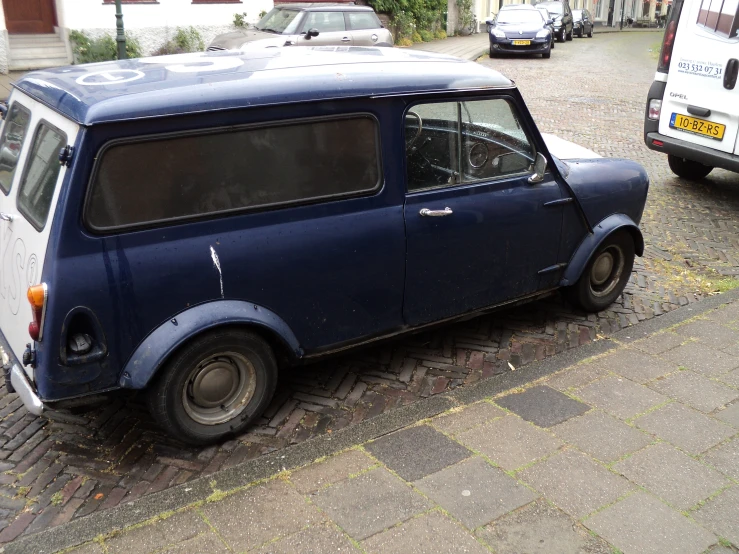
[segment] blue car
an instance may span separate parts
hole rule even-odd
[[[621,293],[644,246],[638,226],[647,196],[648,176],[637,162],[601,158],[584,148],[539,132],[518,90],[508,78],[477,64],[445,56],[391,49],[326,47],[248,52],[209,52],[67,67],[30,73],[15,83],[0,136],[0,151],[9,150],[0,169],[0,352],[7,382],[33,414],[88,402],[116,389],[145,390],[153,418],[173,436],[193,444],[209,443],[243,431],[270,404],[280,370],[372,342],[562,291],[579,307],[594,312],[608,307]]]
[[[515,4],[501,7],[496,17],[486,21],[489,35],[489,56],[492,58],[499,54],[540,54],[544,58],[550,58],[552,49],[554,45],[554,35],[552,31],[553,20],[545,19],[540,10],[529,4]]]

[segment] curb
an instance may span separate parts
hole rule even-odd
[[[55,552],[91,541],[97,537],[141,523],[164,512],[179,510],[189,505],[207,500],[216,489],[226,492],[269,477],[280,471],[295,469],[321,458],[379,437],[461,405],[465,405],[545,377],[585,359],[618,348],[618,343],[630,343],[704,313],[719,306],[739,299],[739,289],[735,289],[621,330],[607,337],[525,366],[521,370],[491,377],[461,388],[421,400],[327,435],[323,435],[243,463],[139,499],[106,511],[96,513],[38,533],[20,538],[0,548],[0,554],[43,554]]]

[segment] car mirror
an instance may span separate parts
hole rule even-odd
[[[552,19],[548,19],[547,21],[546,19],[546,24],[548,25],[552,25],[554,24],[554,20]]]
[[[534,174],[528,178],[528,182],[531,184],[535,184],[543,181],[547,166],[548,162],[546,157],[541,153],[537,153],[534,164],[533,171],[534,169]]]
[[[485,23],[488,25],[492,25],[493,23],[493,18],[489,18],[485,20]]]
[[[310,39],[312,37],[316,37],[319,35],[319,31],[314,28],[312,28],[307,31],[306,30],[305,37],[306,39]]]

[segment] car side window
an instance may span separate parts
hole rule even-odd
[[[367,12],[357,12],[359,13],[348,12],[349,25],[352,30],[379,29],[381,26],[375,14]]]
[[[17,102],[13,102],[9,110],[0,140],[0,187],[5,195],[9,194],[22,148],[28,129],[31,116],[30,112],[23,106]]]
[[[356,114],[338,118],[295,121],[267,126],[215,130],[182,136],[169,136],[110,144],[99,153],[85,207],[85,221],[93,230],[102,231],[260,208],[284,206],[368,194],[378,191],[382,184],[378,121],[369,115]]]
[[[475,181],[497,179],[530,172],[535,158],[535,151],[522,126],[515,107],[508,99],[492,99],[415,105],[407,112],[405,126],[408,191],[448,186]]]
[[[341,12],[309,12],[303,27],[304,31],[311,29],[315,29],[321,32],[338,32],[346,30],[345,25],[344,14]]]

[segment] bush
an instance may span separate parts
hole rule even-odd
[[[412,38],[413,29],[424,30],[433,32],[440,27],[443,13],[447,6],[447,0],[369,0],[369,4],[374,8],[376,12],[390,14],[395,28],[396,39],[405,38]]]
[[[206,48],[204,42],[199,32],[194,27],[182,28],[178,27],[173,38],[168,40],[158,49],[154,53],[155,56],[160,55],[164,55],[202,51]]]
[[[434,38],[434,34],[430,31],[424,29],[420,29],[418,33],[423,41],[424,42],[429,42],[433,40]]]
[[[392,21],[393,26],[395,29],[396,39],[403,39],[401,38],[411,39],[413,34],[415,31],[415,23],[413,17],[410,13],[401,10],[396,13]]]
[[[406,38],[401,38],[396,42],[396,46],[403,47],[407,47],[412,45],[413,43],[410,39]]]
[[[412,42],[416,43],[420,43],[424,41],[423,40],[419,33],[414,31],[411,38]]]
[[[247,15],[246,11],[241,13],[235,13],[233,23],[235,27],[240,28],[245,28],[249,26],[246,20]]]
[[[265,10],[261,10],[258,15],[259,19],[261,20],[268,12]]]
[[[434,38],[438,40],[441,39],[446,39],[447,37],[447,33],[442,29],[437,29],[434,34]]]
[[[115,40],[112,36],[105,34],[98,38],[91,38],[83,32],[72,30],[69,34],[69,38],[72,45],[75,63],[88,63],[117,60],[117,44]],[[126,32],[126,52],[128,58],[136,58],[141,57],[140,45],[137,39]]]
[[[457,5],[459,14],[458,27],[460,30],[465,29],[471,29],[474,19],[472,8],[472,0],[456,0]]]

